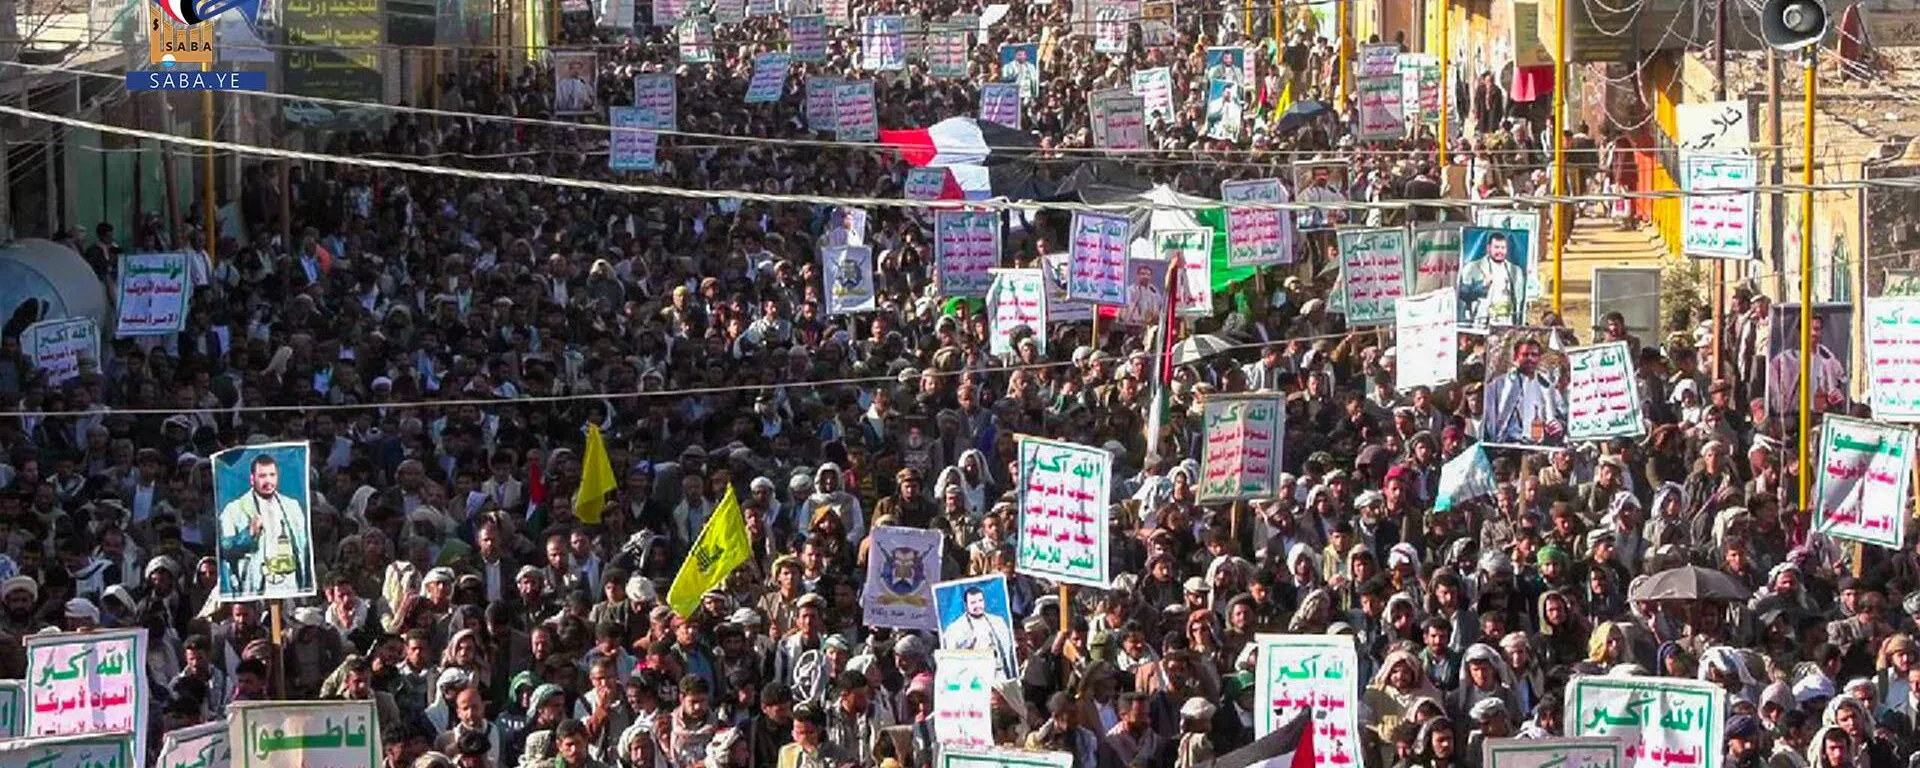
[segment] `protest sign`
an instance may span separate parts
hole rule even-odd
[[[1646,425],[1641,418],[1634,355],[1625,341],[1569,349],[1566,353],[1568,364],[1568,437],[1575,442],[1620,437],[1638,437],[1646,434]]]
[[[1483,767],[1488,768],[1623,768],[1624,756],[1623,742],[1619,738],[1603,737],[1529,739],[1507,738],[1488,739],[1482,744]]]
[[[1920,297],[1876,297],[1865,300],[1865,311],[1868,376],[1868,402],[1876,419],[1895,422],[1920,422]]]
[[[1454,293],[1450,287],[1402,298],[1395,303],[1396,353],[1396,388],[1403,392],[1418,386],[1436,387],[1455,381],[1458,376],[1458,333]]]
[[[1358,123],[1355,129],[1355,137],[1360,140],[1394,140],[1402,137],[1406,130],[1403,100],[1403,79],[1397,76],[1363,78],[1358,80]]]
[[[664,27],[676,27],[687,10],[688,0],[653,0],[651,22],[653,26]]]
[[[22,351],[36,370],[44,372],[46,385],[56,386],[79,376],[84,361],[97,372],[101,369],[100,342],[97,326],[91,317],[79,317],[36,322],[27,328],[20,336]]]
[[[1093,45],[1095,53],[1124,54],[1127,50],[1129,34],[1133,23],[1141,14],[1141,0],[1099,0],[1093,4],[1094,21],[1093,26],[1094,41]]]
[[[928,41],[928,66],[930,75],[939,78],[965,78],[970,70],[968,58],[971,48],[971,30],[959,24],[946,23],[933,25],[931,35]]]
[[[940,629],[932,589],[943,562],[943,535],[935,530],[882,525],[872,528],[865,582],[861,600],[864,623],[871,626],[934,631]]]
[[[1091,322],[1095,314],[1095,305],[1090,302],[1070,298],[1067,293],[1071,265],[1069,252],[1056,251],[1044,255],[1042,259],[1042,273],[1047,289],[1047,315],[1049,323]]]
[[[939,615],[941,649],[986,652],[994,661],[997,680],[1018,680],[1017,645],[1012,628],[1012,616],[1005,574],[995,574],[944,582],[934,585],[934,593]]]
[[[747,17],[746,0],[712,0],[710,12],[716,24],[735,25],[743,23]]]
[[[1387,77],[1398,74],[1398,59],[1400,55],[1399,46],[1391,43],[1367,44],[1359,46],[1358,54],[1354,61],[1354,78],[1361,79]]]
[[[609,110],[611,132],[608,157],[609,170],[649,172],[657,170],[658,133],[646,129],[651,119],[641,107],[614,107]]]
[[[162,746],[156,760],[155,768],[229,768],[231,761],[231,752],[229,746],[229,725],[223,720],[182,729],[173,730],[163,734]]]
[[[1883,288],[1879,295],[1886,297],[1909,297],[1920,296],[1920,270],[1907,270],[1887,269],[1885,273]]]
[[[943,211],[935,211],[934,241],[939,293],[945,296],[985,296],[993,281],[992,270],[998,267],[1001,247],[1000,213],[992,211]]]
[[[0,737],[13,738],[25,735],[25,710],[28,701],[25,690],[25,682],[20,680],[0,680]]]
[[[821,63],[827,60],[827,47],[826,16],[817,14],[811,15],[795,16],[788,18],[789,36],[789,48],[793,61],[804,63]]]
[[[1437,124],[1439,114],[1440,70],[1438,57],[1428,54],[1401,54],[1397,57],[1396,71],[1402,78],[1403,110],[1418,115],[1422,124]],[[1457,116],[1449,117],[1450,125],[1459,125]]]
[[[928,25],[926,19],[917,14],[910,14],[902,17],[904,38],[906,45],[906,58],[909,63],[923,63],[927,62],[928,36]]]
[[[1282,265],[1292,263],[1296,232],[1292,216],[1279,209],[1261,209],[1232,206],[1239,203],[1290,203],[1290,195],[1278,179],[1256,179],[1223,182],[1221,188],[1222,201],[1230,206],[1226,210],[1228,243],[1227,265],[1232,268],[1255,266]]]
[[[1110,583],[1108,572],[1108,509],[1113,456],[1104,449],[1020,435],[1018,444],[1019,520],[1016,568],[1019,572],[1056,581],[1105,589]]]
[[[1459,269],[1462,227],[1457,224],[1431,223],[1413,226],[1411,234],[1410,251],[1404,283],[1407,295],[1424,294],[1432,291],[1445,289],[1450,291],[1455,286]]]
[[[1074,756],[1070,753],[1003,749],[989,750],[972,750],[949,749],[940,751],[935,768],[1074,768]]]
[[[808,75],[805,82],[805,116],[809,130],[820,132],[837,130],[837,117],[834,101],[836,90],[845,81],[840,78]]]
[[[935,666],[933,688],[933,719],[938,743],[944,748],[986,748],[994,745],[991,718],[991,692],[1000,675],[995,658],[991,652],[978,650],[955,650],[941,649],[934,652]]]
[[[1177,23],[1177,4],[1171,0],[1148,0],[1142,4],[1140,16],[1141,37],[1143,46],[1150,51],[1158,51],[1172,48],[1178,44]]]
[[[979,86],[980,107],[978,116],[981,121],[993,123],[1017,130],[1021,128],[1021,101],[1018,84],[1007,82],[984,83]]]
[[[219,568],[219,593],[221,602],[305,597],[316,593],[309,511],[309,443],[285,442],[232,448],[212,454],[214,495],[220,535],[216,543]]]
[[[640,127],[671,131],[677,130],[677,83],[673,73],[644,73],[634,76],[634,107],[641,111],[644,119]]]
[[[714,46],[715,36],[713,22],[705,17],[689,17],[681,20],[676,26],[676,36],[680,61],[684,63],[713,63],[715,59]]]
[[[876,293],[873,270],[873,257],[871,249],[865,246],[834,246],[821,249],[823,274],[828,290],[827,311],[829,315],[849,314],[873,311],[876,307]]]
[[[892,71],[904,69],[906,65],[905,23],[901,16],[893,15],[866,16],[862,21],[860,68],[869,71]]]
[[[1490,496],[1494,493],[1495,481],[1490,462],[1482,445],[1476,444],[1443,464],[1436,494],[1435,511],[1448,512],[1463,503]]]
[[[753,68],[745,98],[747,104],[773,103],[779,100],[783,92],[790,66],[790,54],[783,52],[767,52],[755,56],[753,60]]]
[[[869,80],[844,82],[836,86],[833,93],[833,104],[837,141],[868,142],[877,141],[879,134],[873,82]]]
[[[1126,268],[1132,220],[1125,215],[1076,212],[1073,218],[1070,254],[1071,262],[1067,292],[1070,298],[1106,305],[1120,305],[1125,302],[1127,286]]]
[[[1206,317],[1213,313],[1213,296],[1211,278],[1212,228],[1180,228],[1152,231],[1152,242],[1155,258],[1180,271],[1173,294],[1173,311],[1177,316]]]
[[[184,328],[193,286],[188,273],[188,256],[183,253],[142,253],[122,255],[120,261],[115,303],[117,308],[115,338],[175,334]]]
[[[135,743],[145,744],[148,725],[148,682],[146,629],[126,630],[96,630],[86,633],[33,634],[24,638],[27,657],[26,683],[30,692],[25,724],[26,736],[63,736],[117,733],[131,734]],[[145,765],[145,749],[136,751],[131,766]]]
[[[927,166],[908,169],[903,182],[903,198],[910,200],[930,201],[942,199],[951,178],[951,170],[944,167]]]
[[[1459,321],[1462,331],[1474,333],[1486,333],[1494,326],[1523,325],[1533,261],[1528,258],[1529,233],[1518,229],[1499,229],[1487,227],[1467,227],[1462,230],[1460,268],[1456,275]]]
[[[1543,295],[1545,280],[1538,279],[1534,266],[1545,263],[1546,245],[1544,219],[1541,211],[1530,209],[1481,207],[1474,210],[1474,224],[1479,227],[1513,230],[1524,233],[1524,247],[1517,252],[1524,255],[1524,259],[1517,258],[1529,272],[1526,299],[1536,299]],[[1463,234],[1463,251],[1471,251],[1466,240]]]
[[[382,747],[374,700],[339,700],[322,702],[234,702],[228,708],[229,743],[233,756],[233,768],[306,768],[319,765],[328,768],[380,768]]]
[[[1404,293],[1404,264],[1408,241],[1408,229],[1397,227],[1342,229],[1338,231],[1338,247],[1341,258],[1341,277],[1344,294],[1344,310],[1348,327],[1359,327],[1392,323],[1395,319],[1394,304]]]
[[[1872,544],[1896,550],[1902,549],[1915,436],[1910,428],[1828,414],[1822,422],[1814,494],[1818,504],[1815,517],[1816,530],[1836,538]]]
[[[1682,157],[1684,188],[1690,193],[1684,199],[1682,222],[1683,253],[1690,256],[1713,258],[1750,259],[1755,256],[1754,214],[1756,210],[1756,196],[1752,189],[1757,177],[1757,158],[1749,155],[1727,155],[1687,152]],[[1731,190],[1720,194],[1700,194],[1715,190]]]
[[[1530,449],[1551,449],[1565,447],[1568,438],[1569,404],[1567,398],[1568,362],[1565,352],[1547,346],[1546,341],[1554,336],[1553,328],[1500,328],[1490,334],[1483,358],[1484,368],[1480,440],[1490,446]]]
[[[821,9],[830,25],[837,27],[846,27],[851,25],[852,18],[851,13],[851,0],[822,0]]]
[[[597,55],[593,52],[569,51],[556,51],[552,53],[553,65],[553,112],[557,115],[577,115],[596,114],[600,110]]]
[[[1720,768],[1724,757],[1725,691],[1716,683],[1665,677],[1575,675],[1566,687],[1565,732],[1574,737],[1607,736],[1623,741],[1622,768],[1666,768],[1677,763],[1703,768]]]
[[[1255,635],[1256,655],[1254,737],[1268,735],[1302,708],[1312,710],[1314,765],[1318,768],[1361,765],[1363,760],[1359,721],[1361,670],[1353,639],[1345,636],[1262,634]]]
[[[132,768],[141,764],[145,750],[135,750],[131,735],[124,733],[13,739],[0,743],[0,768]]]
[[[1014,332],[1023,326],[1031,331],[1040,352],[1045,354],[1047,331],[1047,306],[1045,285],[1039,269],[992,269],[992,278],[987,295],[987,312],[989,324],[989,354],[1005,355],[1013,352]]]
[[[1158,67],[1134,72],[1131,81],[1131,91],[1142,98],[1145,120],[1148,126],[1160,121],[1171,121],[1173,117],[1173,99],[1171,70],[1167,67]]]
[[[773,0],[747,0],[746,7],[746,13],[748,17],[766,17],[778,15],[777,3]]]
[[[1201,503],[1264,499],[1274,494],[1284,446],[1285,408],[1281,395],[1208,395],[1204,401],[1204,439],[1201,458],[1201,477],[1195,491]]]
[[[1126,88],[1096,92],[1090,99],[1092,128],[1094,146],[1112,150],[1138,150],[1146,147],[1146,126],[1144,100]]]

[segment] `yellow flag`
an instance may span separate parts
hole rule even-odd
[[[697,608],[701,597],[704,593],[721,585],[733,569],[749,559],[752,548],[743,512],[729,483],[726,494],[702,529],[670,588],[666,603],[679,615],[688,616]]]
[[[615,478],[601,433],[597,425],[589,424],[579,486],[574,497],[573,511],[575,517],[583,523],[600,524],[607,494],[617,489]]]
[[[1283,89],[1283,90],[1276,100],[1273,115],[1273,119],[1277,122],[1291,105],[1293,100],[1292,91],[1293,80],[1289,79]]]

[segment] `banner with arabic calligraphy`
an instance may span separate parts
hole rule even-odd
[[[0,742],[0,768],[132,768],[143,757],[144,750],[134,750],[132,737],[125,733],[17,739]]]
[[[1004,355],[1012,353],[1014,343],[1013,336],[1017,328],[1025,327],[1032,332],[1040,354],[1045,355],[1046,344],[1047,300],[1045,285],[1039,269],[995,269],[990,271],[993,277],[986,298],[989,327],[989,354]]]
[[[11,738],[22,736],[25,732],[25,711],[27,704],[24,680],[0,680],[0,737]]]
[[[1226,212],[1228,245],[1227,264],[1230,268],[1287,264],[1292,262],[1296,235],[1293,217],[1278,209],[1232,207],[1237,203],[1277,204],[1291,202],[1291,197],[1278,178],[1222,182],[1221,200],[1229,205]]]
[[[1136,150],[1146,148],[1146,135],[1145,103],[1143,98],[1132,93],[1131,88],[1118,88],[1096,92],[1089,97],[1091,129],[1094,147],[1114,150]]]
[[[1910,423],[1920,421],[1920,297],[1888,297],[1868,298],[1865,303],[1868,376],[1868,402],[1875,417],[1885,421]]]
[[[146,744],[148,686],[146,660],[147,639],[145,629],[72,633],[29,635],[24,642],[28,656],[26,682],[31,693],[26,722],[26,735],[43,736],[130,732],[137,743]],[[136,754],[135,767],[144,766],[144,749]]]
[[[993,281],[992,271],[999,265],[1001,246],[1000,213],[992,211],[942,211],[935,211],[934,244],[940,295],[946,296],[985,296]]]
[[[1341,258],[1341,280],[1345,296],[1344,307],[1347,326],[1352,327],[1382,325],[1396,321],[1394,305],[1404,293],[1404,265],[1408,242],[1408,229],[1396,227],[1382,228],[1344,229],[1338,231],[1338,246]]]
[[[1100,448],[1023,436],[1019,440],[1019,542],[1015,569],[1024,573],[1061,582],[1105,588],[1109,585],[1107,543],[1112,454]]]
[[[789,27],[789,49],[794,61],[804,63],[821,63],[827,60],[827,20],[825,15],[814,14],[790,17],[788,21]]]
[[[1455,381],[1458,376],[1458,331],[1454,292],[1449,288],[1403,298],[1395,303],[1396,389],[1406,391],[1418,386],[1436,387]]]
[[[156,761],[156,768],[229,768],[231,759],[229,744],[229,728],[227,722],[219,721],[183,729],[177,729],[164,734],[162,746]]]
[[[1175,315],[1185,317],[1206,317],[1213,314],[1213,297],[1211,264],[1213,230],[1209,228],[1178,228],[1152,231],[1152,251],[1155,259],[1179,269],[1179,277],[1175,282],[1173,297],[1173,310]]]
[[[1726,711],[1725,692],[1714,683],[1663,677],[1621,676],[1580,676],[1575,676],[1567,686],[1566,730],[1575,737],[1606,736],[1622,740],[1622,768],[1672,768],[1677,765],[1692,768],[1721,768]]]
[[[999,677],[994,657],[990,652],[978,650],[942,650],[935,650],[935,668],[933,686],[933,716],[938,744],[948,748],[991,748],[994,744],[991,719],[991,692]]]
[[[932,592],[934,580],[938,578],[943,561],[943,537],[939,532],[926,529],[878,525],[872,531],[872,544],[869,550],[866,579],[861,599],[865,623],[871,626],[936,631],[939,625]]]
[[[1074,758],[1071,753],[1016,750],[958,750],[950,749],[941,751],[938,757],[937,768],[1073,768]]]
[[[125,337],[173,334],[183,330],[193,287],[188,272],[188,259],[185,253],[144,253],[123,255],[120,261],[115,303],[118,309],[115,327],[116,338]]]
[[[1682,154],[1683,186],[1690,194],[1685,198],[1682,220],[1683,253],[1690,256],[1713,258],[1750,259],[1756,255],[1754,224],[1757,197],[1751,189],[1757,177],[1757,159],[1751,156],[1718,155],[1687,152]],[[1715,194],[1698,194],[1723,189],[1731,191]]]
[[[1609,737],[1586,737],[1580,738],[1519,739],[1511,738],[1489,739],[1482,743],[1483,768],[1623,768],[1623,744],[1620,739]]]
[[[1836,538],[1872,544],[1897,550],[1903,546],[1908,487],[1911,479],[1914,436],[1912,429],[1829,414],[1822,423],[1814,495],[1819,503],[1814,515],[1816,530]]]
[[[21,335],[21,349],[36,370],[44,371],[47,385],[57,385],[80,376],[82,359],[91,361],[97,371],[101,363],[99,331],[95,322],[90,316],[42,321],[31,325]]]
[[[1570,349],[1566,353],[1569,368],[1568,385],[1568,434],[1570,440],[1577,442],[1615,437],[1639,437],[1646,433],[1645,423],[1641,416],[1633,356],[1626,341]]]
[[[313,765],[329,768],[380,768],[381,739],[374,701],[366,700],[314,702],[237,702],[228,707],[229,740],[236,768],[306,768]]]
[[[1408,295],[1423,294],[1437,290],[1454,289],[1459,271],[1462,227],[1458,224],[1433,223],[1413,226],[1412,230],[1404,285]]]
[[[651,172],[657,169],[657,156],[660,134],[646,129],[651,119],[640,107],[613,107],[609,109],[611,133],[609,147],[609,169],[615,171]]]
[[[873,82],[868,80],[849,82],[841,82],[834,89],[832,99],[836,140],[854,142],[869,142],[877,140],[879,135]]]
[[[1022,121],[1020,92],[1018,83],[982,83],[978,91],[980,102],[978,119],[984,122],[990,122],[1017,130],[1021,129]]]
[[[670,73],[645,73],[636,75],[634,81],[634,107],[642,112],[644,120],[640,127],[672,131],[678,129],[677,116],[677,86],[675,75]]]
[[[1076,212],[1073,218],[1070,251],[1071,264],[1068,283],[1068,297],[1106,305],[1119,305],[1126,302],[1126,271],[1131,220],[1123,215]]]
[[[1882,291],[1879,295],[1885,297],[1913,297],[1920,296],[1920,271],[1914,270],[1907,270],[1887,269],[1885,273]]]
[[[1257,648],[1254,737],[1258,738],[1273,732],[1299,709],[1309,708],[1313,711],[1314,743],[1314,764],[1318,767],[1363,765],[1359,718],[1361,675],[1357,651],[1350,636],[1260,634],[1255,637]]]
[[[809,131],[837,131],[837,115],[834,104],[834,96],[838,86],[844,82],[842,78],[808,75],[805,81],[805,101],[804,112]]]
[[[1404,89],[1402,76],[1390,75],[1357,79],[1358,101],[1356,109],[1358,120],[1354,135],[1359,140],[1397,140],[1404,136],[1406,129],[1403,99]]]
[[[756,55],[753,59],[753,69],[745,99],[745,103],[752,104],[772,103],[779,100],[784,90],[791,63],[791,54],[784,52],[769,52]]]
[[[1276,395],[1208,396],[1204,402],[1204,439],[1201,458],[1202,477],[1196,491],[1200,503],[1266,498],[1273,495],[1284,443],[1285,416],[1283,399]]]

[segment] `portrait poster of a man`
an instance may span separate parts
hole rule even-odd
[[[302,597],[316,594],[309,512],[309,452],[307,443],[280,443],[233,448],[213,454],[213,480],[219,528],[217,547],[219,570],[219,593],[221,602]]]
[[[935,585],[934,591],[941,627],[941,647],[946,649],[979,650],[991,653],[997,661],[1005,679],[1017,679],[1016,639],[1013,633],[1005,575],[995,575],[945,582]]]
[[[1550,329],[1511,328],[1495,333],[1490,339],[1480,436],[1483,443],[1515,447],[1560,447],[1566,445],[1569,410],[1566,394],[1567,376],[1565,355],[1546,346],[1545,340]]]

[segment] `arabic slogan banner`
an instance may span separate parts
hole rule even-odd
[[[1262,209],[1231,206],[1242,203],[1290,203],[1290,195],[1278,179],[1223,181],[1221,188],[1222,201],[1228,204],[1226,229],[1228,238],[1227,265],[1232,268],[1288,264],[1292,262],[1296,234],[1293,217],[1278,209]]]
[[[651,172],[657,169],[658,134],[650,130],[645,130],[650,119],[640,107],[612,107],[609,111],[611,132],[608,158],[610,171],[625,171]]]
[[[662,130],[677,130],[677,85],[673,73],[645,73],[634,76],[634,108],[638,109],[646,120],[640,127]]]
[[[989,271],[992,277],[986,299],[989,324],[989,352],[993,355],[1005,355],[1013,352],[1013,336],[1016,330],[1023,326],[1030,330],[1041,354],[1046,350],[1047,297],[1044,281],[1039,269],[994,269]]]
[[[1418,386],[1436,387],[1455,381],[1458,375],[1458,331],[1454,291],[1450,287],[1404,298],[1395,303],[1396,353],[1396,389],[1406,391]]]
[[[845,81],[840,78],[808,75],[805,81],[805,117],[809,130],[819,132],[837,130],[837,118],[834,102],[835,91]]]
[[[1909,428],[1838,416],[1828,416],[1822,423],[1818,464],[1814,493],[1818,503],[1814,522],[1819,531],[1836,538],[1872,544],[1896,550],[1902,547],[1915,434]]]
[[[163,735],[163,743],[156,762],[156,768],[229,768],[231,759],[228,737],[229,729],[227,722],[219,721],[171,731]]]
[[[31,692],[26,722],[27,736],[131,733],[137,743],[146,743],[147,707],[146,630],[100,631],[83,634],[39,634],[27,636],[25,645],[28,657],[26,682]],[[135,766],[144,765],[144,749],[136,757]]]
[[[971,31],[963,25],[947,23],[932,25],[932,35],[928,40],[928,59],[929,75],[938,78],[965,78],[968,73],[968,57],[971,47]]]
[[[985,296],[993,281],[992,269],[997,268],[1000,259],[1001,239],[999,213],[991,211],[942,211],[935,211],[934,241],[939,291],[943,296]]]
[[[1359,118],[1355,136],[1361,140],[1400,139],[1406,132],[1403,99],[1403,78],[1399,76],[1361,78],[1358,82],[1358,98],[1357,113]]]
[[[980,105],[978,118],[982,121],[993,123],[1017,130],[1021,129],[1021,104],[1018,83],[984,83],[979,86]]]
[[[936,768],[1073,768],[1074,758],[1071,753],[1016,750],[970,750],[946,749],[939,752]]]
[[[1131,91],[1142,98],[1146,122],[1150,125],[1157,121],[1173,119],[1173,99],[1171,70],[1167,67],[1158,67],[1134,72],[1131,78]]]
[[[1888,269],[1885,273],[1882,291],[1879,295],[1886,297],[1911,297],[1920,296],[1920,271]]]
[[[1070,298],[1108,305],[1119,305],[1125,303],[1126,269],[1131,221],[1126,215],[1075,212],[1073,219],[1068,294]]]
[[[1623,744],[1623,768],[1668,768],[1680,764],[1697,768],[1721,768],[1726,704],[1724,691],[1714,683],[1663,677],[1576,675],[1567,686],[1566,729],[1576,737],[1603,736],[1619,738]]]
[[[748,104],[772,103],[778,101],[784,89],[791,62],[790,54],[783,52],[769,52],[756,55],[753,60],[753,69],[745,99]]]
[[[1605,737],[1519,739],[1511,738],[1489,739],[1483,742],[1483,768],[1623,768],[1623,745],[1620,739]]]
[[[1278,394],[1232,395],[1210,395],[1204,401],[1204,440],[1201,458],[1202,477],[1196,492],[1201,503],[1266,498],[1273,495],[1284,443],[1284,402]]]
[[[837,246],[821,248],[823,274],[828,290],[827,311],[829,315],[849,314],[874,311],[876,305],[876,292],[873,277],[873,256],[870,248],[863,246]]]
[[[30,326],[21,335],[21,349],[36,370],[44,371],[47,385],[59,385],[80,375],[82,360],[90,361],[97,371],[101,364],[99,332],[94,320],[88,317],[43,320]]]
[[[1359,47],[1358,55],[1353,64],[1356,78],[1365,78],[1384,77],[1397,74],[1397,66],[1399,54],[1399,45],[1388,43],[1386,44],[1366,44]]]
[[[1096,92],[1090,99],[1091,111],[1091,127],[1094,146],[1111,150],[1134,150],[1146,148],[1145,102],[1143,98],[1132,93],[1129,87]]]
[[[1359,660],[1352,639],[1344,636],[1260,634],[1255,639],[1257,654],[1254,734],[1256,738],[1273,732],[1299,709],[1312,709],[1314,763],[1318,767],[1363,765],[1358,713],[1361,687]]]
[[[0,680],[0,737],[13,738],[25,735],[25,711],[27,704],[24,681],[16,680]]]
[[[381,742],[374,701],[293,702],[235,702],[228,707],[229,743],[233,748],[234,768],[305,768],[310,765],[331,768],[380,768]]]
[[[1625,341],[1571,349],[1566,352],[1569,368],[1568,390],[1569,406],[1568,438],[1575,442],[1615,437],[1639,437],[1647,433],[1640,412],[1633,356]]]
[[[866,577],[861,603],[866,623],[873,626],[938,631],[939,623],[933,597],[933,581],[939,577],[943,558],[943,536],[936,530],[877,525],[873,530]]]
[[[873,82],[869,80],[839,83],[833,90],[832,101],[836,139],[840,141],[859,142],[875,142],[879,135]]]
[[[1690,256],[1713,258],[1749,259],[1755,256],[1754,219],[1757,197],[1751,189],[1757,177],[1757,159],[1751,156],[1718,155],[1687,152],[1682,155],[1684,189],[1691,193],[1722,189],[1743,190],[1711,195],[1689,194],[1685,199],[1682,223],[1683,253]]]
[[[1024,573],[1061,582],[1104,588],[1109,585],[1107,541],[1112,455],[1103,449],[1025,436],[1019,436],[1019,546],[1015,569]]]
[[[714,43],[715,39],[714,24],[710,19],[703,17],[686,17],[677,24],[675,29],[680,61],[684,63],[711,63],[715,61]]]
[[[1341,281],[1345,297],[1344,304],[1347,325],[1351,327],[1381,325],[1396,321],[1394,305],[1404,293],[1404,264],[1409,232],[1404,228],[1386,228],[1343,229],[1338,231],[1338,246],[1341,258]]]
[[[991,690],[999,676],[996,660],[990,652],[979,650],[961,650],[941,649],[934,652],[935,666],[933,689],[933,716],[938,744],[948,748],[991,748],[994,744],[991,722]]]
[[[120,262],[115,303],[118,309],[115,327],[116,338],[125,337],[175,334],[184,328],[192,287],[188,274],[188,261],[185,253],[143,253],[122,255]]]
[[[1156,258],[1180,270],[1173,297],[1174,313],[1179,316],[1204,317],[1212,314],[1213,294],[1211,277],[1212,229],[1206,228],[1179,228],[1152,231],[1153,252]]]
[[[1870,297],[1865,302],[1868,379],[1868,402],[1875,417],[1885,421],[1909,423],[1920,421],[1920,297]]]
[[[1462,227],[1457,224],[1424,224],[1413,227],[1411,235],[1410,253],[1404,282],[1407,294],[1422,294],[1441,289],[1451,290],[1455,285],[1459,269]]]
[[[144,754],[144,750],[135,750],[128,734],[115,734],[18,739],[0,742],[0,768],[132,768]]]
[[[788,19],[789,31],[789,50],[794,61],[805,63],[820,63],[826,61],[827,55],[826,16],[818,14],[794,16]]]

